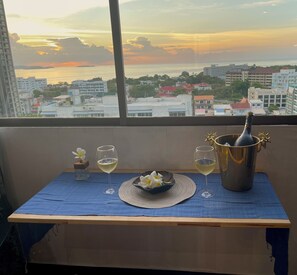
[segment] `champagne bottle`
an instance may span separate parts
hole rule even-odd
[[[254,144],[254,142],[253,138],[251,134],[251,129],[253,116],[254,116],[252,112],[249,112],[247,115],[244,128],[241,134],[236,140],[234,144],[234,146],[246,146]]]

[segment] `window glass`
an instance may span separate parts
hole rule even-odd
[[[283,115],[295,114],[293,106],[282,104],[275,105],[275,95],[297,94],[297,79],[296,40],[297,34],[296,19],[297,1],[293,0],[281,1],[256,0],[252,1],[240,0],[224,0],[220,1],[200,0],[160,0],[156,1],[138,0],[128,1],[120,0],[121,23],[126,81],[128,116],[135,116],[133,109],[152,109],[152,117],[175,116],[201,116],[244,115],[251,110],[256,114],[266,114]],[[198,96],[206,98],[212,96],[213,100],[194,100]],[[252,104],[252,100],[258,100],[262,101],[261,107]],[[286,103],[295,104],[293,100]]]
[[[46,118],[51,117],[59,118],[76,117],[119,117],[117,93],[111,31],[111,26],[108,0],[88,0],[84,1],[78,0],[48,0],[44,1],[32,0],[0,0],[0,51],[3,80],[0,89],[2,99],[0,116],[36,117]]]

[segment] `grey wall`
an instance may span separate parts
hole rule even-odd
[[[271,274],[273,265],[269,257],[271,251],[266,248],[264,229],[238,229],[204,228],[131,227],[91,226],[76,225],[74,226],[59,226],[54,229],[32,250],[31,259],[36,262],[98,266],[138,267],[217,272],[240,274]],[[193,169],[193,149],[200,144],[205,144],[204,140],[207,133],[215,132],[219,135],[240,133],[243,127],[231,126],[210,127],[202,126],[175,127],[85,127],[43,128],[0,128],[0,145],[2,161],[8,186],[9,198],[15,208],[21,205],[66,168],[71,168],[73,161],[72,151],[79,147],[86,148],[88,158],[95,169],[95,151],[98,146],[104,144],[115,144],[119,153],[118,169],[141,170],[159,169],[172,170],[184,170]],[[290,274],[297,274],[297,240],[296,190],[297,126],[253,126],[253,134],[263,131],[270,133],[272,143],[267,145],[267,149],[260,152],[257,158],[257,169],[267,173],[292,223],[290,238]]]

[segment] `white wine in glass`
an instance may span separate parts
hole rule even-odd
[[[195,148],[194,157],[194,161],[196,169],[202,174],[205,175],[205,188],[206,189],[202,190],[201,196],[205,198],[209,198],[213,196],[214,195],[211,191],[207,189],[208,182],[207,179],[207,175],[209,175],[215,169],[216,163],[216,159],[214,149],[214,147],[210,146],[199,146]]]
[[[118,160],[118,155],[115,146],[111,145],[104,145],[97,148],[97,164],[99,168],[100,169],[108,175],[108,188],[109,189],[105,190],[105,194],[113,194],[115,191],[111,184],[111,177],[110,173],[114,171],[117,166]]]

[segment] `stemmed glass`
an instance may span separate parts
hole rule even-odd
[[[210,146],[197,146],[195,150],[194,157],[194,161],[196,169],[202,174],[205,175],[205,188],[206,189],[202,190],[201,196],[205,198],[209,198],[213,196],[214,195],[207,187],[208,184],[207,177],[215,168],[216,162],[214,147]]]
[[[104,172],[107,173],[108,179],[108,189],[103,193],[108,194],[113,194],[115,191],[111,184],[111,177],[110,173],[114,171],[117,165],[118,161],[118,156],[117,151],[114,145],[104,145],[97,148],[97,152],[96,154],[97,160],[97,164],[99,168],[100,169]]]

